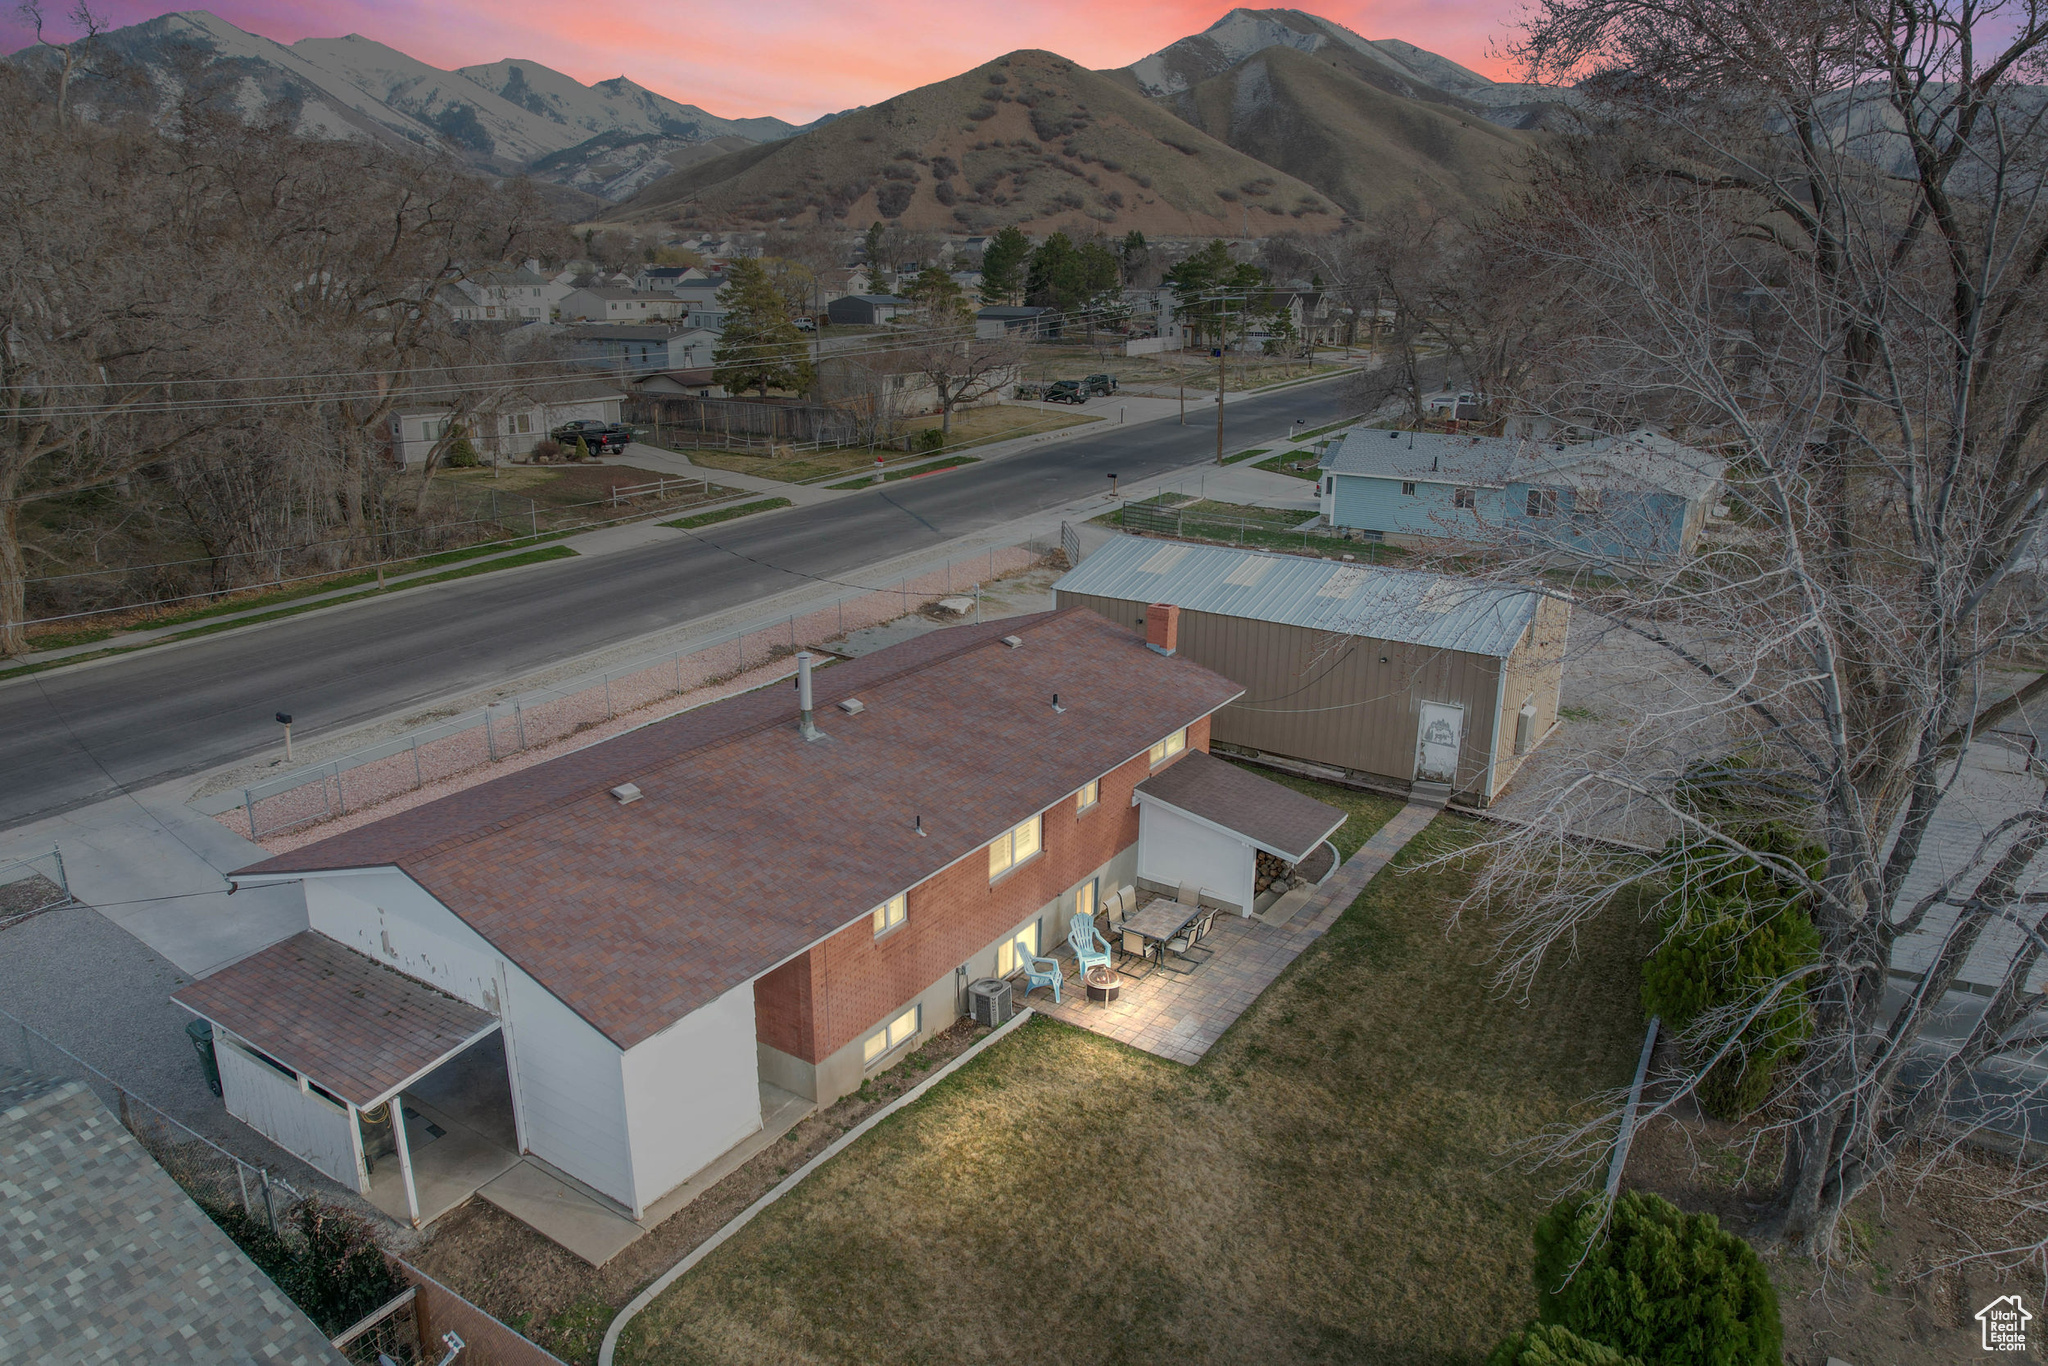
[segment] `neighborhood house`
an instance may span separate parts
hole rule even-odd
[[[1189,658],[1165,656],[1092,612],[1069,610],[943,631],[811,674],[804,655],[800,688],[769,687],[688,712],[240,870],[234,883],[303,882],[310,929],[181,989],[174,998],[212,1025],[228,1109],[341,1182],[419,1223],[521,1162],[580,1185],[634,1217],[764,1126],[764,1109],[832,1102],[963,1013],[970,980],[1013,973],[1124,886],[1202,882],[1203,903],[1245,911],[1258,849],[1301,855],[1327,836],[1342,814],[1207,756],[1211,717],[1242,690]],[[447,1092],[452,1069],[474,1123],[424,1098]]]
[[[569,384],[554,386],[552,396],[544,401],[527,396],[509,396],[498,399],[491,408],[458,417],[452,407],[401,409],[391,416],[389,455],[396,464],[407,468],[423,465],[437,448],[450,443],[456,434],[467,434],[479,457],[487,462],[525,456],[553,429],[579,419],[619,423],[624,395],[599,384]]]
[[[1508,538],[1559,553],[1646,563],[1665,561],[1692,554],[1722,484],[1726,461],[1646,431],[1577,444],[1528,439],[1356,428],[1328,446],[1322,459],[1321,512],[1331,526],[1361,530],[1368,538],[1402,546]]]
[[[1247,693],[1215,715],[1211,736],[1219,745],[1327,765],[1396,785],[1439,784],[1476,806],[1490,803],[1555,724],[1569,607],[1553,596],[1443,576],[1289,555],[1117,536],[1054,585],[1059,607],[1086,607],[1155,644],[1242,683]]]

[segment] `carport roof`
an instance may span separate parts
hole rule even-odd
[[[1202,751],[1190,750],[1175,764],[1137,784],[1138,798],[1153,800],[1209,823],[1239,834],[1255,845],[1292,862],[1299,862],[1348,819],[1344,812]]]
[[[181,989],[171,999],[360,1108],[372,1106],[498,1026],[496,1017],[381,964],[309,929]]]

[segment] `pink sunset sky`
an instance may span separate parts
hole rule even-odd
[[[1125,65],[1219,20],[1230,6],[1222,0],[899,0],[779,0],[682,6],[647,0],[570,4],[540,0],[446,0],[427,4],[374,0],[276,0],[272,3],[219,0],[209,8],[233,24],[281,42],[357,32],[444,69],[514,57],[545,64],[587,83],[624,74],[652,90],[724,117],[776,115],[797,123],[954,75],[1018,47],[1048,48],[1093,69]],[[1520,6],[1516,0],[1348,0],[1305,8],[1371,38],[1401,38],[1497,79],[1513,76],[1496,47]],[[164,10],[129,0],[104,0],[93,5],[118,27],[152,18]],[[9,6],[0,31],[10,51],[33,40]],[[50,26],[51,36],[69,36],[61,19]],[[45,6],[61,13],[63,0]]]

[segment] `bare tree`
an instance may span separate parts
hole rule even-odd
[[[2048,479],[2048,205],[2041,202],[2048,149],[2040,89],[2018,83],[2039,65],[2048,22],[2038,8],[1904,0],[1886,6],[1725,0],[1541,0],[1521,51],[1538,76],[1588,80],[1609,122],[1563,150],[1486,246],[1539,283],[1549,311],[1523,397],[1559,423],[1615,432],[1653,421],[1699,450],[1725,457],[1733,526],[1690,553],[1631,535],[1612,506],[1536,506],[1499,535],[1499,575],[1551,590],[1577,566],[1575,640],[1630,639],[1655,662],[1654,699],[1606,744],[1529,772],[1513,825],[1491,837],[1472,904],[1502,908],[1503,976],[1523,985],[1628,886],[1666,915],[1699,865],[1763,868],[1799,891],[1819,936],[1819,954],[1699,1022],[1667,1094],[1675,1100],[1741,1044],[1747,1022],[1803,994],[1812,1030],[1761,1131],[1783,1145],[1763,1238],[1826,1256],[1846,1206],[1904,1159],[1933,1155],[2042,1092],[2036,1066],[2013,1101],[1959,1105],[1986,1064],[2027,1059],[2048,1043],[2048,915],[2034,858],[2048,840],[2048,805],[2022,801],[1993,824],[1977,848],[1934,873],[1928,833],[1968,751],[2000,724],[2048,698],[2038,647],[2048,611],[2040,565]],[[1685,796],[1706,784],[1805,831],[1826,853],[1815,871]],[[1970,962],[1991,993],[1957,1047],[1932,1047],[1929,1025]],[[1626,822],[1662,852],[1623,854],[1589,839]],[[1597,1123],[1560,1137],[1558,1152],[1590,1156],[1613,1132]]]

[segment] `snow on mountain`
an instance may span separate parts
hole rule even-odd
[[[1529,106],[1570,101],[1572,93],[1539,86],[1497,83],[1453,61],[1399,39],[1368,39],[1344,26],[1312,14],[1292,9],[1256,10],[1238,8],[1201,33],[1184,38],[1125,68],[1146,93],[1156,98],[1178,94],[1273,47],[1285,47],[1310,54],[1336,44],[1353,52],[1380,74],[1372,79],[1405,94],[1417,88],[1460,99],[1502,122],[1517,122]]]
[[[159,108],[200,79],[211,84],[210,97],[251,118],[282,108],[292,113],[300,133],[323,138],[367,137],[417,146],[442,146],[492,173],[523,173],[621,200],[671,168],[669,153],[714,139],[773,140],[795,132],[794,126],[775,118],[723,119],[647,90],[622,76],[588,86],[536,62],[508,60],[446,72],[361,35],[305,39],[288,46],[246,31],[203,10],[173,13],[104,34],[99,42],[144,74]],[[50,52],[30,46],[9,57],[17,63],[50,60]]]
[[[694,140],[735,135],[754,141],[772,140],[795,131],[795,126],[777,118],[721,119],[693,105],[682,104],[651,91],[623,76],[586,86],[536,61],[506,58],[494,63],[458,68],[458,74],[509,103],[582,134],[575,141],[606,132],[637,133]]]

